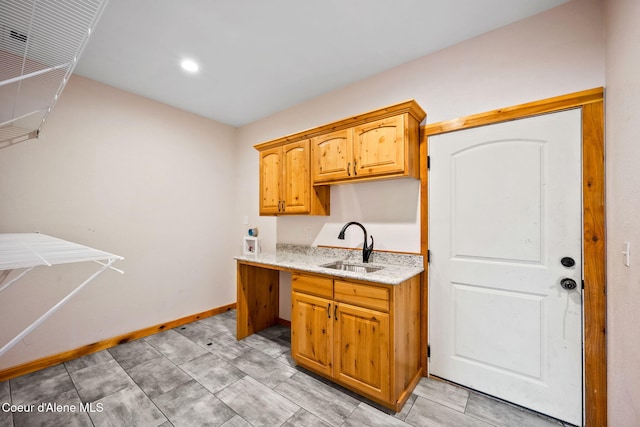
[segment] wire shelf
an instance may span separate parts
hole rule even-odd
[[[18,142],[38,136],[48,116],[63,90],[108,0],[33,0],[23,1],[0,2],[0,150]]]

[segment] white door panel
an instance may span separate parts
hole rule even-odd
[[[516,261],[541,262],[541,237],[540,229],[543,225],[540,211],[541,201],[540,187],[541,177],[541,159],[544,155],[544,144],[539,141],[521,141],[501,140],[478,146],[473,146],[451,155],[452,162],[451,181],[454,186],[452,190],[451,210],[453,239],[452,256],[457,257]],[[481,174],[471,173],[480,165],[487,165]],[[488,192],[484,189],[500,187],[500,192],[494,191]]]
[[[430,373],[576,424],[582,421],[582,337],[581,286],[574,290],[562,289],[560,279],[570,278],[581,284],[581,110],[571,110],[558,113],[450,133],[428,138],[432,166],[429,177],[429,247],[432,254],[429,275]],[[560,265],[563,257],[573,257],[577,266],[569,268]]]
[[[543,296],[519,292],[513,292],[477,286],[472,286],[453,283],[454,316],[456,333],[454,346],[456,358],[507,371],[539,380],[542,376],[542,368],[539,362],[542,356],[542,341],[540,320],[542,320]],[[472,315],[479,307],[501,307],[501,310],[488,310],[481,316]],[[512,337],[508,340],[497,340],[495,346],[487,346],[486,343],[494,341],[494,336]]]

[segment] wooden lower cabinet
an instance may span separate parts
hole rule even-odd
[[[399,412],[421,377],[420,336],[420,281],[418,275],[399,285],[390,286],[371,283],[333,279],[329,277],[294,273],[292,277],[292,318],[291,322],[292,356],[298,364],[389,408]]]
[[[292,325],[291,348],[297,362],[306,367],[324,375],[331,376],[333,369],[332,359],[333,335],[332,311],[333,301],[293,291],[292,296],[292,305],[295,312],[295,333]]]
[[[390,377],[389,314],[346,304],[338,304],[334,321],[334,359],[335,363],[333,377],[339,382],[379,400],[388,401],[390,397]]]

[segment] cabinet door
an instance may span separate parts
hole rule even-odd
[[[260,151],[260,214],[276,214],[279,212],[281,197],[281,176],[282,172],[281,157],[282,150],[280,146],[276,148]]]
[[[389,314],[345,304],[339,304],[334,321],[334,378],[354,388],[379,399],[388,400],[390,396],[390,339]]]
[[[341,180],[353,176],[353,131],[351,128],[319,136],[312,139],[313,178],[313,183],[324,182],[329,182],[340,179]]]
[[[332,376],[332,360],[333,328],[332,319],[334,306],[331,300],[326,299],[300,293],[293,291],[292,296],[291,342],[291,355],[298,364],[330,377]]]
[[[355,172],[356,176],[367,176],[400,173],[405,170],[405,115],[399,115],[354,127],[354,159],[356,163]]]
[[[282,171],[282,199],[284,202],[284,213],[306,213],[310,212],[310,193],[311,189],[309,140],[302,141],[285,145],[282,149],[283,168]]]

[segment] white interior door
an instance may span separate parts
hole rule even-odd
[[[429,178],[429,247],[431,254],[429,273],[429,305],[430,373],[449,380],[575,424],[582,423],[582,292],[581,111],[577,109],[429,137],[431,164]],[[562,288],[563,278],[572,280],[578,285],[574,290]],[[574,259],[575,266],[563,266],[564,257]]]

